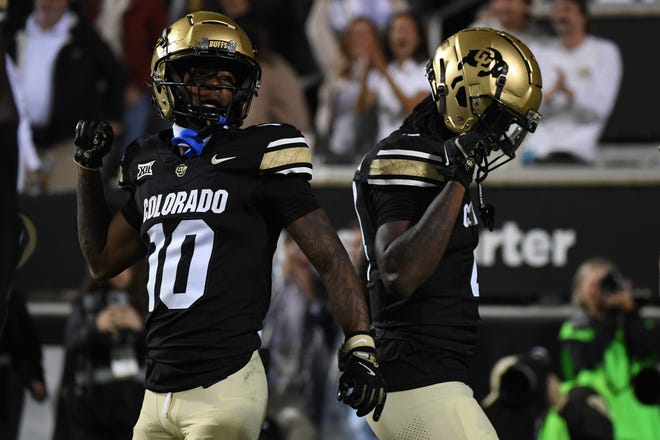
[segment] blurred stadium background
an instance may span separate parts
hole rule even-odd
[[[592,33],[612,39],[620,46],[624,61],[624,78],[616,106],[602,139],[602,158],[594,168],[582,169],[554,167],[524,168],[516,162],[492,174],[484,187],[484,197],[497,208],[495,230],[482,232],[479,254],[483,326],[473,370],[473,383],[476,397],[480,399],[488,393],[488,370],[499,357],[543,344],[555,355],[558,325],[568,316],[571,277],[578,264],[591,255],[605,256],[616,262],[624,276],[632,280],[639,294],[647,298],[644,314],[660,321],[658,282],[660,231],[660,121],[656,107],[660,97],[656,84],[660,65],[656,46],[647,42],[660,25],[660,2],[611,1],[593,5]],[[35,318],[44,347],[46,375],[51,398],[40,406],[27,397],[20,439],[37,440],[49,438],[53,425],[54,401],[61,371],[63,326],[70,309],[68,303],[75,294],[86,271],[77,243],[75,223],[75,194],[47,194],[20,197],[21,210],[34,221],[40,239],[35,253],[18,274],[15,287],[28,293],[30,311]],[[315,168],[314,189],[338,228],[347,228],[354,218],[350,183],[355,167],[319,164]],[[538,1],[534,12],[542,18],[547,16],[548,2]],[[441,31],[457,25],[446,18],[436,17]]]

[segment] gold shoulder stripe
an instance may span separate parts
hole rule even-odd
[[[286,148],[265,153],[260,164],[260,170],[262,171],[289,165],[305,163],[311,164],[311,150],[307,147],[293,147],[291,148]]]
[[[445,178],[438,173],[437,168],[438,165],[423,161],[408,159],[375,159],[372,163],[369,172],[369,177],[381,177],[396,176],[428,179],[440,182],[444,182]]]

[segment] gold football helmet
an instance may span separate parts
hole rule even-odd
[[[427,64],[426,75],[430,83],[432,96],[447,128],[452,132],[458,134],[474,131],[484,133],[489,140],[487,150],[476,154],[481,176],[477,176],[478,181],[483,180],[488,171],[496,168],[511,160],[527,133],[535,131],[540,116],[538,112],[542,97],[542,80],[538,63],[529,48],[516,38],[506,32],[483,28],[468,28],[458,32],[442,42]],[[489,163],[488,156],[494,149],[504,152]]]
[[[252,99],[257,93],[260,86],[261,69],[256,60],[256,53],[249,38],[240,26],[226,16],[214,12],[200,11],[188,14],[165,29],[156,44],[151,63],[151,71],[153,98],[162,117],[175,122],[188,122],[198,127],[212,124],[240,126],[248,113]],[[183,82],[184,74],[190,67],[209,66],[232,72],[236,78],[236,86],[202,84],[198,82]],[[194,104],[189,90],[191,86],[199,88],[230,89],[233,93],[232,100],[228,108],[214,108]]]

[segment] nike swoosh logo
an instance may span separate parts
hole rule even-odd
[[[446,163],[442,164],[448,167],[450,166],[449,155],[446,148],[446,145],[443,145],[444,148],[445,160]]]
[[[211,159],[211,163],[214,165],[220,164],[220,163],[231,160],[236,158],[235,156],[229,157],[218,158],[217,155],[214,155]]]
[[[362,363],[359,363],[359,365],[360,365],[366,369],[368,374],[372,376],[375,376],[375,372],[370,368],[366,365]]]

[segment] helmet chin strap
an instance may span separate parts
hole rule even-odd
[[[485,203],[483,195],[482,183],[477,181],[479,196],[479,208],[478,206],[479,214],[481,219],[484,223],[487,228],[491,231],[493,230],[494,224],[495,207],[490,203]]]
[[[172,140],[172,145],[175,147],[181,146],[186,149],[183,153],[185,157],[190,158],[200,156],[205,145],[205,139],[210,135],[214,125],[224,126],[227,120],[226,116],[220,115],[216,124],[208,124],[198,131],[190,128],[185,128],[176,136]]]

